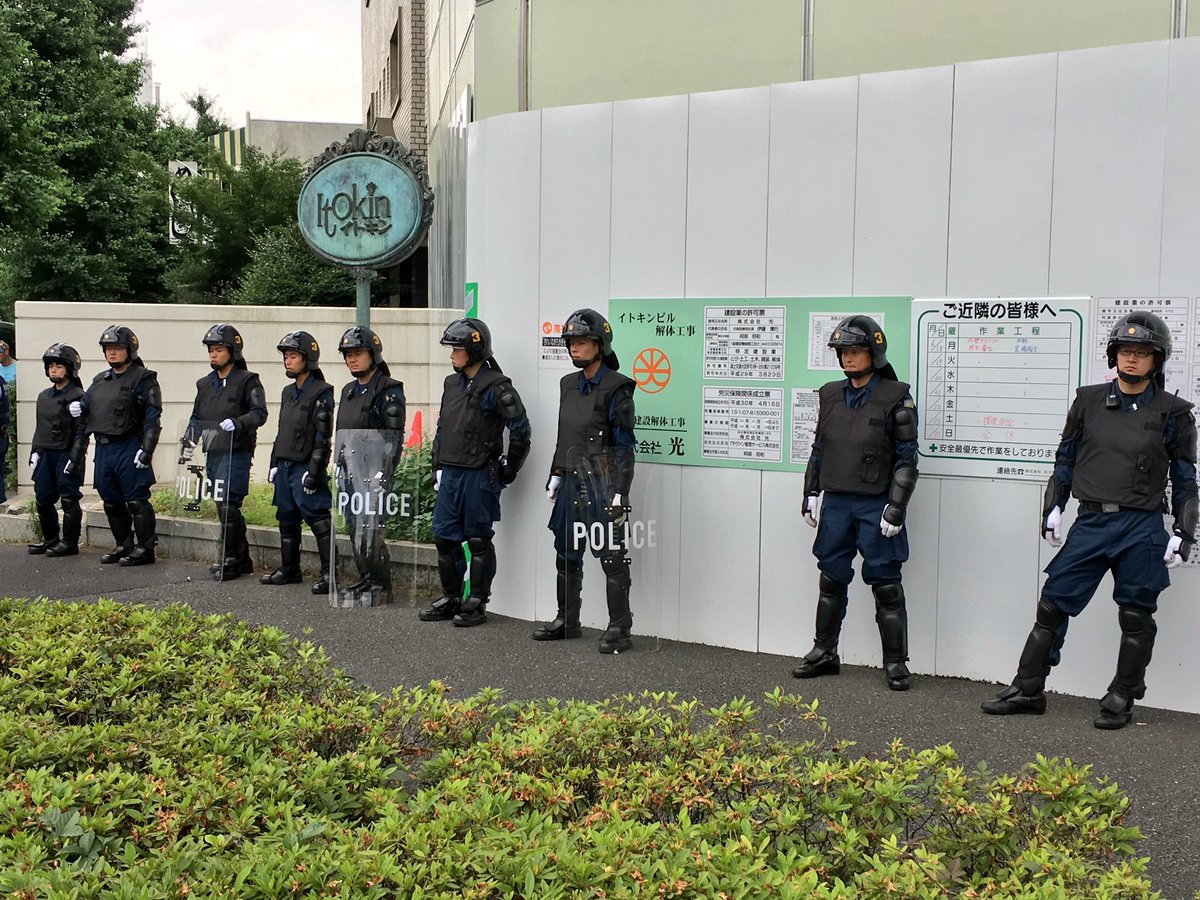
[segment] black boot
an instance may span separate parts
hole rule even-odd
[[[570,561],[561,556],[556,556],[557,577],[556,582],[557,614],[555,619],[542,625],[532,633],[532,639],[540,641],[575,639],[581,637],[582,631],[579,619],[581,604],[582,574],[582,561]]]
[[[327,594],[329,590],[329,580],[331,549],[331,535],[332,529],[330,517],[315,520],[310,523],[310,528],[316,543],[320,562],[320,578],[311,585],[312,594]]]
[[[82,523],[82,511],[79,498],[63,498],[61,502],[63,511],[62,538],[52,546],[46,548],[45,555],[49,557],[57,557],[78,555]]]
[[[872,585],[876,606],[876,618],[881,640],[884,671],[889,689],[895,691],[907,691],[910,685],[910,674],[906,664],[908,657],[907,630],[907,617],[903,587],[899,582]]]
[[[1132,719],[1134,701],[1144,697],[1146,688],[1144,678],[1146,669],[1151,659],[1157,629],[1152,612],[1134,607],[1122,607],[1117,611],[1122,634],[1119,649],[1117,671],[1105,697],[1100,702],[1100,713],[1094,720],[1095,727],[1106,730],[1113,730],[1125,727]]]
[[[106,554],[102,555],[100,560],[102,564],[111,564],[118,563],[130,553],[134,546],[133,537],[133,520],[125,503],[105,501],[103,505],[116,545],[113,550]]]
[[[300,569],[301,533],[301,522],[279,522],[281,552],[281,566],[271,573],[261,576],[260,583],[267,585],[284,585],[298,583],[303,580]]]
[[[1046,710],[1045,682],[1050,670],[1051,655],[1062,646],[1061,630],[1067,621],[1067,616],[1046,600],[1039,598],[1035,623],[1025,643],[1018,666],[1017,675],[1012,684],[1006,688],[994,699],[981,704],[982,712],[994,715],[1031,714],[1040,716]]]
[[[133,500],[126,503],[130,514],[136,540],[136,544],[129,553],[119,564],[126,567],[146,565],[155,563],[156,527],[156,516],[149,500]]]
[[[487,621],[486,606],[490,598],[491,586],[496,570],[496,554],[491,538],[469,537],[468,546],[471,554],[470,571],[471,588],[470,593],[453,619],[453,624],[457,627],[470,627],[483,624]]]
[[[599,652],[603,654],[615,654],[629,650],[632,646],[630,631],[632,624],[632,618],[629,602],[631,582],[628,559],[622,555],[602,556],[601,563],[606,575],[606,595],[609,617],[609,623],[599,642]]]
[[[816,611],[816,634],[814,646],[791,671],[795,678],[809,678],[840,674],[840,660],[837,651],[842,624],[847,608],[847,586],[837,582],[822,572],[819,576],[819,592]]]
[[[439,578],[443,594],[428,607],[419,611],[418,618],[422,621],[443,621],[453,619],[458,612],[462,602],[464,561],[460,542],[435,537]]]
[[[243,574],[242,555],[242,534],[244,525],[239,508],[229,503],[217,503],[217,510],[222,529],[221,557],[210,569],[215,581],[222,582],[236,579]]]
[[[27,546],[28,553],[32,555],[39,555],[44,553],[58,542],[60,534],[57,510],[53,503],[46,504],[37,503],[36,510],[43,539],[37,543],[32,543]]]

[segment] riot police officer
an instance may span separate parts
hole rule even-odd
[[[249,475],[258,429],[267,419],[265,393],[258,375],[249,371],[244,356],[243,338],[235,327],[227,323],[218,323],[208,329],[201,340],[207,348],[211,371],[196,382],[196,395],[188,428],[182,441],[181,462],[191,459],[197,442],[203,440],[206,453],[206,475],[211,481],[223,535],[222,558],[210,568],[216,581],[230,580],[253,571],[241,507],[249,488]],[[204,423],[217,423],[215,430],[204,431]]]
[[[284,336],[277,346],[283,357],[284,373],[293,382],[283,388],[278,432],[272,451],[268,481],[274,485],[274,502],[280,532],[281,564],[274,572],[260,577],[263,584],[280,585],[301,582],[301,520],[308,523],[317,544],[321,565],[321,576],[312,586],[313,593],[326,593],[328,589],[331,525],[331,497],[327,473],[333,427],[333,388],[325,382],[319,363],[320,348],[313,335],[305,331],[294,331]]]
[[[161,433],[162,398],[156,372],[146,368],[140,357],[138,337],[127,326],[115,324],[105,329],[99,341],[110,368],[96,374],[84,398],[70,403],[67,408],[73,417],[87,417],[87,430],[96,440],[94,481],[116,542],[114,549],[101,557],[102,564],[117,563],[123,566],[138,566],[155,562],[154,548],[157,542],[155,513],[149,499],[155,478],[151,462]]]
[[[820,570],[814,647],[793,670],[794,677],[808,678],[839,673],[841,665],[837,650],[856,553],[862,553],[862,576],[874,594],[885,676],[890,690],[901,691],[909,689],[907,614],[900,570],[910,554],[904,526],[906,511],[917,482],[917,413],[907,384],[899,381],[886,356],[887,339],[878,323],[866,315],[852,315],[839,322],[829,340],[846,377],[821,387],[816,433],[805,476],[803,514],[807,523],[818,529],[812,550]]]
[[[353,379],[341,391],[337,412],[337,428],[339,435],[339,457],[336,461],[339,491],[348,494],[365,491],[389,492],[397,457],[402,445],[406,420],[406,403],[402,383],[390,376],[390,370],[383,358],[383,346],[378,334],[364,326],[354,326],[344,333],[339,343],[339,350]],[[357,598],[369,592],[374,602],[389,602],[391,591],[390,561],[384,539],[382,518],[367,522],[368,517],[349,514],[347,520],[360,579],[347,590]],[[352,477],[344,457],[346,447],[344,434],[366,430],[376,431],[382,441],[382,455],[372,466],[378,470],[367,475],[371,483],[360,483]]]
[[[984,712],[995,715],[1042,714],[1046,710],[1045,682],[1063,644],[1068,621],[1086,608],[1106,571],[1112,571],[1121,634],[1116,670],[1093,725],[1112,731],[1130,723],[1135,700],[1145,697],[1145,676],[1155,641],[1157,598],[1170,582],[1168,570],[1187,560],[1195,540],[1199,505],[1196,479],[1197,437],[1193,405],[1165,391],[1164,367],[1172,352],[1172,337],[1164,320],[1149,312],[1133,312],[1121,318],[1110,331],[1106,349],[1108,366],[1118,371],[1114,382],[1080,387],[1068,413],[1052,476],[1048,481],[1041,523],[1042,536],[1055,548],[1061,545],[1062,513],[1072,493],[1079,502],[1079,513],[1060,552],[1048,564],[1034,623],[1020,657],[1015,680],[994,699],[981,704]],[[1172,484],[1173,534],[1163,528],[1166,480]]]
[[[600,639],[599,652],[609,654],[630,650],[632,618],[629,602],[631,579],[623,528],[629,512],[628,497],[634,473],[634,382],[618,372],[619,364],[613,349],[611,324],[598,311],[584,307],[568,315],[562,331],[573,365],[580,370],[561,378],[557,440],[546,492],[554,507],[548,526],[554,534],[557,576],[556,588],[557,616],[532,633],[533,640],[546,641],[581,637],[580,614],[584,555],[589,546],[599,558],[606,577],[608,625]],[[605,526],[603,547],[591,545],[578,535],[597,522]],[[584,530],[571,527],[577,522],[590,526]]]
[[[496,569],[493,523],[501,518],[500,497],[502,489],[513,482],[529,454],[532,430],[521,398],[493,356],[490,329],[477,318],[460,318],[446,326],[439,343],[451,348],[450,361],[455,373],[446,377],[431,457],[434,483],[437,496],[431,519],[443,596],[418,614],[422,621],[453,619],[454,625],[466,628],[486,622],[486,607]],[[470,551],[470,593],[465,602],[462,598],[465,562],[461,546],[465,540]],[[504,428],[509,434],[507,455],[504,451]]]
[[[72,417],[70,410],[71,403],[81,403],[85,395],[79,375],[81,361],[79,353],[71,346],[55,342],[42,356],[45,371],[52,384],[37,396],[36,421],[29,461],[33,476],[36,508],[43,540],[28,546],[29,553],[56,557],[77,555],[82,523],[81,490],[88,444],[86,416]],[[61,537],[56,506],[59,500],[63,511]]]

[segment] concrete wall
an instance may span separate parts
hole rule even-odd
[[[128,324],[139,338],[142,360],[158,373],[164,400],[162,443],[167,452],[156,455],[156,474],[162,482],[173,478],[173,447],[190,415],[197,379],[210,371],[202,336],[216,322],[230,322],[242,333],[248,367],[260,375],[267,395],[269,420],[261,430],[251,479],[265,482],[276,427],[279,396],[287,381],[276,345],[283,335],[298,328],[312,332],[320,344],[322,369],[328,381],[338,389],[351,379],[336,348],[341,335],[353,323],[353,310],[331,308],[24,302],[16,304],[16,317],[25,354],[18,362],[18,461],[27,459],[35,418],[35,396],[48,386],[41,362],[41,352],[55,341],[67,342],[81,352],[85,385],[106,366],[97,340],[107,325],[114,323]],[[437,343],[446,324],[461,314],[458,310],[404,309],[374,309],[371,315],[372,328],[380,334],[392,375],[405,383],[409,429],[420,410],[425,435],[432,435],[444,377],[449,373],[448,350]],[[19,483],[23,490],[30,485],[28,466],[19,465]]]
[[[505,495],[493,609],[528,619],[551,618],[554,610],[554,557],[542,485],[550,462],[561,366],[539,360],[540,329],[584,305],[606,310],[611,297],[998,296],[1196,297],[1200,278],[1200,184],[1193,158],[1200,127],[1200,37],[740,90],[558,108],[497,117],[473,124],[469,136],[467,280],[479,282],[480,314],[491,323],[497,352],[531,412],[536,435],[525,475]],[[633,552],[635,632],[790,655],[811,646],[816,579],[810,532],[801,522],[802,474],[639,464],[633,490],[634,515],[657,522],[657,544]],[[913,557],[906,567],[913,671],[1008,682],[1031,623],[1041,573],[1052,554],[1030,525],[1041,512],[1040,485],[976,478],[923,477],[908,520]],[[1147,704],[1200,712],[1200,658],[1191,646],[1200,627],[1198,570],[1177,571],[1160,604],[1159,633]],[[1098,698],[1113,675],[1117,643],[1116,619],[1107,579],[1089,609],[1073,623],[1052,689]],[[849,663],[880,665],[870,592],[855,581],[841,650]],[[606,622],[600,569],[588,563],[583,616],[589,626]]]
[[[302,122],[251,118],[247,117],[246,142],[268,154],[279,153],[283,155],[300,159],[306,162],[323,151],[332,143],[345,141],[351,132],[362,127],[361,123]]]

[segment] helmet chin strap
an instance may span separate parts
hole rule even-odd
[[[1135,375],[1118,370],[1117,374],[1119,379],[1126,384],[1135,384],[1152,380],[1157,373],[1155,370],[1152,370],[1145,375]]]

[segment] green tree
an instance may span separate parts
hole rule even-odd
[[[249,263],[257,239],[271,228],[294,223],[296,204],[303,173],[300,160],[279,155],[268,156],[255,148],[248,146],[240,168],[235,170],[217,155],[208,156],[208,177],[185,179],[176,185],[177,196],[189,206],[177,210],[177,215],[189,228],[189,235],[181,245],[178,259],[166,278],[177,299],[187,302],[229,302],[243,271]]]
[[[273,226],[260,235],[251,254],[251,261],[242,274],[241,283],[231,296],[234,303],[260,305],[326,306],[353,306],[355,302],[355,283],[349,271],[323,263],[311,252],[294,221],[288,224]]]
[[[137,27],[130,23],[137,0],[57,0],[53,3],[7,0],[0,4],[0,67],[8,81],[0,86],[5,111],[0,117],[0,170],[6,174],[0,192],[0,221],[4,230],[0,250],[10,271],[11,290],[19,297],[38,299],[153,300],[164,296],[163,260],[169,251],[166,235],[166,169],[152,154],[157,111],[137,105],[135,97],[143,74],[141,62],[124,58]]]

